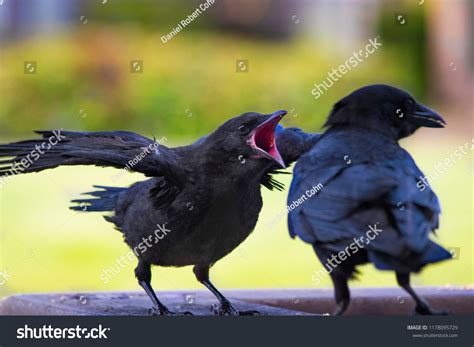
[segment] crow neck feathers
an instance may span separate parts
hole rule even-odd
[[[335,104],[326,121],[324,126],[331,130],[344,129],[360,129],[369,132],[374,132],[384,136],[394,141],[398,141],[399,135],[399,129],[391,125],[387,120],[386,111],[383,104],[378,107],[374,107],[371,105],[365,105],[357,104],[346,97]]]

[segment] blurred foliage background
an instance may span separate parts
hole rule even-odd
[[[170,41],[163,43],[161,39],[205,1],[61,1],[45,0],[35,2],[6,0],[0,8],[0,142],[22,139],[36,129],[65,129],[91,131],[126,130],[157,138],[166,137],[170,146],[186,144],[211,131],[228,118],[249,111],[269,112],[279,109],[290,110],[282,124],[301,127],[308,131],[319,131],[333,103],[354,89],[369,83],[387,83],[406,89],[418,99],[441,111],[450,126],[442,130],[424,129],[403,143],[427,174],[459,145],[472,142],[472,18],[465,19],[468,26],[459,28],[460,19],[454,15],[452,3],[467,9],[473,4],[462,0],[440,0],[421,5],[406,1],[240,1],[217,1]],[[0,270],[12,276],[0,288],[0,295],[23,292],[54,291],[120,290],[137,289],[133,273],[134,264],[129,264],[105,285],[99,278],[102,272],[128,251],[119,234],[97,214],[79,214],[68,210],[69,201],[96,184],[123,186],[144,178],[138,174],[117,175],[117,170],[75,167],[16,177],[0,189]],[[292,287],[315,287],[310,276],[321,267],[309,246],[288,236],[285,217],[273,224],[272,220],[285,207],[286,193],[264,192],[265,204],[256,230],[246,242],[214,267],[211,274],[217,286],[225,288]],[[465,285],[473,282],[472,245],[472,155],[467,155],[432,183],[444,208],[437,240],[457,253],[457,259],[429,267],[414,279],[414,283],[430,285]],[[337,67],[376,36],[381,36],[382,47],[342,77],[316,101],[311,93],[315,83],[322,83],[332,69]],[[155,289],[201,288],[189,268],[179,269],[154,269]],[[360,280],[354,285],[369,286],[395,285],[394,274],[375,271],[371,266],[364,266]],[[35,74],[25,73],[25,63],[36,62]],[[142,61],[142,72],[132,71],[132,61]],[[246,72],[239,71],[238,60],[248,60]],[[446,29],[443,38],[432,28],[442,26]],[[453,40],[449,29],[454,27],[458,36]],[[318,286],[331,286],[328,279]]]
[[[426,92],[424,43],[426,39],[421,7],[410,8],[410,26],[397,25],[388,9],[381,11],[380,16],[374,24],[374,31],[382,37],[384,51],[369,57],[350,73],[350,78],[343,78],[316,103],[310,93],[314,83],[323,81],[329,72],[351,56],[353,50],[363,49],[370,36],[363,42],[347,42],[348,49],[335,48],[331,36],[316,39],[303,35],[290,35],[298,26],[289,15],[278,25],[286,34],[261,29],[255,24],[254,33],[217,27],[212,16],[205,12],[168,43],[163,44],[160,37],[170,31],[196,7],[196,2],[183,1],[177,2],[164,1],[156,5],[151,2],[124,1],[116,3],[87,2],[82,11],[78,10],[73,22],[65,28],[55,30],[47,35],[27,35],[20,40],[8,41],[2,53],[0,131],[5,135],[30,131],[26,124],[42,128],[60,126],[93,130],[100,128],[117,129],[123,128],[182,136],[193,136],[211,131],[226,118],[249,110],[270,111],[276,108],[289,108],[302,115],[295,124],[310,130],[318,130],[334,101],[361,85],[382,81],[401,86],[423,98]],[[34,76],[24,73],[23,61],[36,61],[38,71]],[[236,59],[249,60],[249,73],[236,73]],[[131,73],[130,60],[142,60],[144,73]]]

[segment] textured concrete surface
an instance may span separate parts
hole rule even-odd
[[[63,293],[14,295],[0,300],[0,315],[150,315],[151,302],[143,292],[97,292],[95,293]],[[286,315],[325,314],[333,312],[335,305],[332,289],[262,289],[258,290],[228,290],[223,292],[232,302],[237,310],[256,310],[265,315]],[[346,314],[351,315],[409,315],[413,313],[414,303],[410,297],[400,288],[352,288],[352,302]],[[449,310],[453,314],[474,314],[474,287],[415,287],[416,292],[428,301],[433,308]],[[217,304],[217,300],[208,291],[174,291],[172,292],[158,292],[160,299],[171,311],[189,311],[196,315],[212,315],[211,306]]]
[[[244,290],[227,292],[229,296],[245,301],[286,308],[294,310],[320,314],[331,313],[335,310],[336,306],[332,289],[274,289],[270,290]],[[403,289],[396,287],[386,288],[351,288],[351,303],[345,315],[409,315],[413,313],[415,303]],[[474,314],[474,286],[458,287],[414,287],[415,291],[435,309],[447,310],[454,314]]]
[[[0,301],[0,315],[118,315],[151,315],[151,302],[145,294],[140,292],[121,293],[117,292],[94,293],[70,293],[13,295]],[[213,305],[217,305],[217,300],[205,292],[199,291],[195,292],[159,292],[159,298],[171,311],[178,312],[190,311],[193,315],[215,315],[211,310]],[[307,315],[308,313],[298,312],[286,309],[244,302],[239,300],[232,300],[233,306],[240,311],[257,311],[264,315]]]

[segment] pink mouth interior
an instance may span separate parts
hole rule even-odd
[[[277,149],[275,141],[275,128],[279,121],[280,121],[281,117],[275,117],[257,127],[252,137],[254,146],[259,149],[267,153],[271,156],[277,161],[281,161],[281,156]]]

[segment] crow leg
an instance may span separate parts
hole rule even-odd
[[[160,301],[156,295],[151,285],[151,265],[140,260],[139,259],[139,263],[135,270],[135,274],[138,280],[139,285],[144,289],[146,293],[153,303],[152,314],[157,315],[176,315],[177,313],[171,311],[163,304]],[[182,313],[191,315],[191,312],[186,312]]]
[[[416,303],[415,312],[416,314],[425,315],[446,315],[449,313],[446,311],[438,311],[434,310],[430,307],[426,301],[419,297],[410,285],[410,274],[404,273],[396,272],[396,276],[398,284],[413,298]]]
[[[351,275],[354,270],[354,264],[342,264],[338,267],[332,267],[332,271],[330,272],[330,276],[333,283],[334,289],[335,299],[338,306],[336,310],[333,313],[333,315],[342,315],[347,308],[350,302],[350,293],[347,281]],[[313,248],[317,256],[324,267],[328,260],[333,253],[323,248],[319,247],[317,243],[313,243]]]
[[[218,290],[211,282],[209,278],[209,265],[202,266],[197,264],[193,269],[196,279],[212,292],[220,302],[220,308],[213,306],[212,311],[219,315],[253,315],[260,313],[256,311],[237,311],[232,305],[228,299],[221,294]]]
[[[338,269],[334,269],[331,273],[331,278],[334,285],[335,297],[336,302],[338,307],[333,313],[333,315],[342,315],[346,310],[350,302],[350,293],[347,281],[349,279],[342,273],[338,272]]]

